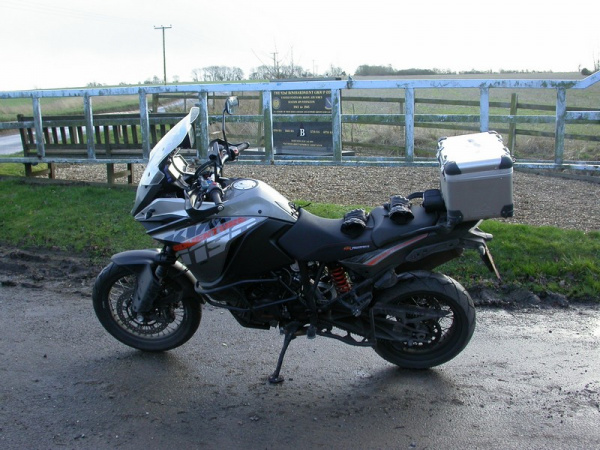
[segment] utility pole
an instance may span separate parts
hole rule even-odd
[[[167,84],[166,65],[166,59],[165,38],[165,29],[171,29],[173,25],[166,26],[162,26],[162,25],[157,27],[156,25],[154,28],[156,30],[161,29],[162,31],[163,51],[163,62],[164,78],[164,82],[165,86]]]

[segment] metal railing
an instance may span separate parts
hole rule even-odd
[[[311,81],[205,84],[54,90],[18,91],[0,91],[0,99],[30,98],[32,102],[33,121],[0,123],[0,130],[35,128],[36,157],[15,157],[1,158],[0,162],[35,163],[43,162],[104,163],[143,163],[147,161],[151,148],[148,96],[154,94],[197,94],[200,115],[197,124],[197,145],[199,157],[205,154],[209,139],[209,122],[208,95],[212,93],[235,92],[262,92],[262,115],[232,116],[233,122],[262,122],[264,131],[264,152],[247,162],[257,164],[325,164],[343,165],[376,164],[430,165],[435,163],[432,159],[415,158],[415,123],[479,123],[479,131],[488,131],[490,123],[515,124],[519,123],[554,124],[554,159],[549,161],[516,162],[530,168],[567,168],[599,171],[600,161],[564,161],[565,125],[571,123],[600,124],[600,111],[567,111],[567,91],[587,89],[600,81],[600,71],[582,80],[531,80],[451,79],[409,80],[397,79],[375,80]],[[297,115],[276,115],[277,122],[332,122],[332,151],[331,157],[307,157],[276,155],[273,142],[273,91],[331,90],[331,114]],[[139,99],[139,126],[141,131],[140,154],[138,158],[97,158],[94,131],[95,118],[92,105],[94,97],[136,95]],[[44,120],[40,103],[41,98],[82,97],[85,121],[87,158],[62,158],[46,155],[44,137]],[[399,125],[405,127],[405,153],[403,157],[356,157],[342,155],[342,123],[371,123]],[[553,115],[490,115],[490,98],[491,89],[535,89],[556,91],[556,107]],[[415,91],[421,89],[479,89],[479,115],[467,114],[415,114]],[[404,91],[404,114],[342,114],[342,91],[389,89]]]

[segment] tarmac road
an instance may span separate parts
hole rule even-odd
[[[598,308],[582,307],[523,311],[478,308],[478,325],[472,341],[461,355],[439,368],[425,371],[401,371],[378,357],[371,349],[353,347],[321,337],[311,340],[302,337],[293,341],[283,366],[284,384],[273,386],[266,383],[266,377],[274,368],[282,339],[276,331],[243,330],[228,313],[207,307],[199,330],[188,344],[165,354],[147,354],[125,347],[107,334],[95,318],[90,298],[91,276],[81,272],[76,260],[47,270],[47,258],[18,252],[0,254],[0,449],[76,449],[233,448],[256,449],[305,448],[372,449],[478,448],[587,449],[600,447],[600,317]]]
[[[0,155],[7,155],[23,151],[22,150],[21,138],[19,134],[10,134],[6,135],[0,135]]]

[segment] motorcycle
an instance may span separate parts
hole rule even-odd
[[[299,336],[332,338],[357,347],[371,347],[380,357],[402,368],[423,369],[443,364],[458,355],[470,341],[475,327],[475,309],[469,294],[458,282],[432,269],[461,255],[464,249],[477,249],[490,270],[496,271],[486,244],[493,237],[477,228],[480,221],[449,221],[438,189],[403,197],[392,197],[389,203],[369,211],[353,210],[340,219],[321,218],[294,204],[261,180],[224,177],[224,164],[235,161],[249,143],[229,144],[226,134],[226,116],[234,113],[239,101],[233,96],[226,101],[222,116],[222,138],[210,141],[207,161],[185,158],[181,150],[184,141],[190,149],[194,134],[193,125],[200,113],[196,106],[154,146],[140,182],[131,214],[163,248],[134,250],[116,254],[98,276],[93,289],[93,305],[99,321],[112,336],[124,344],[143,351],[158,352],[174,349],[189,340],[200,326],[203,303],[228,310],[242,327],[268,330],[278,326],[285,339],[275,369],[267,380],[279,384],[284,356],[291,341]]]

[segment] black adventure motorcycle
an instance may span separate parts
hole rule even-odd
[[[200,113],[196,107],[167,133],[153,149],[137,190],[132,214],[146,229],[148,234],[163,245],[161,249],[134,250],[116,254],[99,275],[93,289],[93,303],[97,317],[108,332],[122,343],[140,350],[154,352],[170,350],[187,342],[200,325],[202,303],[229,310],[241,326],[260,329],[279,327],[285,339],[274,373],[268,378],[271,383],[283,382],[280,372],[286,348],[299,335],[330,337],[351,345],[371,347],[384,359],[402,368],[423,369],[445,363],[463,351],[475,329],[475,310],[469,294],[457,281],[431,270],[461,255],[464,249],[477,249],[489,268],[496,271],[486,244],[493,237],[477,228],[479,221],[456,223],[449,221],[438,189],[403,197],[392,197],[388,204],[375,208],[368,214],[361,210],[350,211],[343,219],[324,219],[294,205],[270,186],[258,180],[223,178],[224,163],[234,161],[249,143],[230,145],[225,134],[225,117],[239,105],[236,97],[228,98],[222,117],[222,138],[211,141],[206,162],[186,160],[180,152],[182,142],[193,143],[193,124]]]

